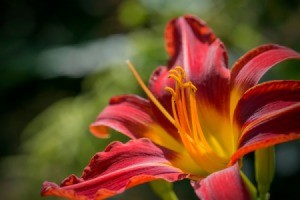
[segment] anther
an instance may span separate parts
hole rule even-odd
[[[198,91],[197,90],[196,86],[191,82],[190,81],[185,83],[184,82],[183,87],[188,88],[189,88],[194,92]]]
[[[169,73],[168,78],[172,78],[177,81],[178,84],[181,84],[182,80],[180,80],[180,78],[174,74],[170,74]]]
[[[181,77],[181,74],[178,70],[172,69],[170,70],[169,71],[169,75],[172,74],[178,77]]]
[[[175,97],[176,93],[173,88],[166,86],[168,87],[163,88],[167,91],[170,92],[173,97]]]
[[[175,69],[180,72],[180,73],[184,80],[186,78],[186,74],[183,68],[179,66],[176,66]]]

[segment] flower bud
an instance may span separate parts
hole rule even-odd
[[[274,177],[275,161],[275,157],[274,146],[270,147],[258,150],[255,151],[255,171],[256,179],[258,187],[259,196],[259,200],[268,199],[268,194],[270,187],[272,181]]]

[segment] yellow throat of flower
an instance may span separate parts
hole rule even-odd
[[[172,78],[175,82],[175,88],[168,87],[164,88],[171,93],[172,97],[171,103],[172,105],[172,115],[165,109],[155,97],[152,93],[143,82],[133,66],[128,60],[127,63],[138,82],[149,98],[157,107],[161,112],[177,129],[183,144],[190,157],[194,160],[201,169],[205,171],[209,174],[218,170],[225,168],[228,160],[221,157],[214,150],[210,145],[204,135],[200,122],[199,115],[199,111],[197,107],[196,94],[197,89],[190,80],[188,82],[185,72],[183,68],[178,66],[174,68],[169,71],[169,78]]]

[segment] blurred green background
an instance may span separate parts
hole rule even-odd
[[[247,51],[256,46],[267,43],[278,43],[300,51],[300,0],[265,0],[261,1],[245,0],[214,0],[122,0],[57,0],[3,0],[0,4],[0,102],[0,117],[1,121],[0,132],[0,199],[11,200],[41,199],[39,194],[41,185],[44,180],[59,182],[71,173],[79,175],[94,154],[104,149],[107,144],[116,139],[126,141],[126,138],[117,133],[112,133],[112,138],[105,140],[96,139],[88,132],[88,126],[107,103],[110,97],[118,94],[135,93],[143,95],[125,64],[125,60],[129,59],[134,63],[146,83],[150,74],[157,66],[166,64],[168,57],[164,50],[164,29],[166,22],[172,18],[186,13],[190,13],[204,19],[225,44],[229,52],[231,64]],[[299,185],[300,173],[300,148],[299,141],[277,146],[276,175],[271,190],[271,199],[300,199]],[[288,61],[273,69],[263,79],[300,79],[300,61]],[[146,183],[111,199],[158,199]],[[175,191],[181,199],[196,199],[191,189],[187,180],[175,184]],[[253,179],[253,156],[249,155],[245,160],[245,172]]]

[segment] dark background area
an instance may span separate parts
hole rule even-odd
[[[300,2],[296,0],[255,1],[219,0],[214,2],[207,0],[195,1],[191,0],[184,2],[180,1],[114,0],[73,0],[54,1],[4,0],[0,4],[0,158],[0,199],[39,199],[39,192],[42,181],[47,180],[58,182],[71,173],[79,174],[94,153],[101,150],[111,141],[117,139],[126,140],[115,133],[110,140],[100,141],[89,134],[88,127],[105,105],[110,96],[126,93],[141,93],[125,66],[125,60],[129,58],[135,62],[145,81],[155,66],[165,64],[167,60],[163,38],[165,24],[172,18],[187,13],[191,13],[205,20],[208,24],[223,41],[228,49],[231,64],[240,56],[252,48],[265,43],[277,43],[300,51]],[[271,190],[271,199],[300,199],[299,183],[300,175],[300,150],[299,141],[277,146],[276,175]],[[288,61],[273,69],[263,79],[300,79],[300,61]],[[146,196],[150,199],[155,198],[148,185],[137,187],[116,198],[140,199],[137,194]],[[196,198],[187,181],[175,185],[176,191],[182,199]],[[246,173],[253,177],[251,168],[252,155],[246,158]]]

